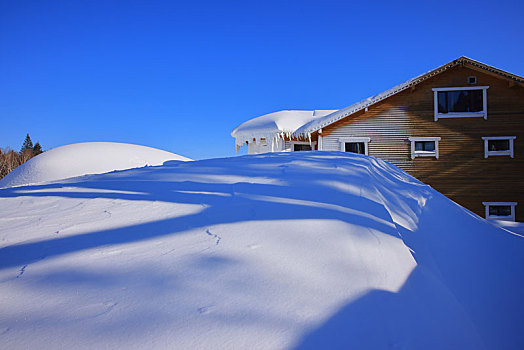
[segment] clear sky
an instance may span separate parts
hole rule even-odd
[[[524,72],[524,1],[369,1],[360,3],[349,1],[131,1],[92,1],[0,0],[0,147],[19,149],[27,132],[46,149],[77,142],[96,141],[126,142],[159,148],[197,159],[235,155],[231,130],[248,119],[282,109],[333,109],[342,108],[463,55],[522,76]]]

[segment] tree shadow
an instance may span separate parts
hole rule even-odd
[[[244,157],[204,161],[197,163],[171,163],[167,166],[136,169],[71,179],[49,184],[1,189],[0,197],[57,197],[82,199],[99,198],[135,201],[161,201],[171,203],[202,205],[202,210],[192,214],[121,227],[32,242],[11,245],[0,249],[0,268],[25,265],[42,259],[102,246],[135,242],[163,236],[181,233],[190,229],[205,228],[213,225],[254,221],[311,219],[328,220],[338,220],[399,237],[397,232],[381,202],[358,194],[342,193],[335,188],[318,183],[314,179],[328,177],[339,182],[347,182],[350,177],[368,176],[364,166],[353,166],[348,162],[347,172],[333,175],[333,168],[316,154],[295,156],[277,154],[272,156],[250,157],[247,163]],[[341,160],[348,161],[348,156],[335,153],[332,166],[340,165]],[[361,156],[360,162],[367,160]],[[311,170],[307,174],[304,169]]]

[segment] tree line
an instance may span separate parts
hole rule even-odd
[[[33,143],[28,133],[19,152],[14,151],[8,147],[4,149],[0,149],[0,179],[5,176],[17,167],[37,155],[43,152],[42,148],[39,142],[33,145]]]

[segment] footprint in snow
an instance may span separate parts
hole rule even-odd
[[[210,312],[213,307],[212,305],[208,306],[207,306],[199,308],[198,309],[199,314],[206,314]]]

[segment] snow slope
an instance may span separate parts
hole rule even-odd
[[[109,142],[88,142],[67,145],[52,149],[41,154],[18,167],[0,181],[0,188],[24,185],[57,180],[89,174],[99,174],[113,171],[155,165],[159,165],[168,160],[174,160],[189,161],[190,159],[176,154],[144,146],[130,144]]]
[[[524,349],[524,273],[524,238],[483,220],[387,162],[360,155],[335,152],[293,152],[187,162],[168,162],[164,165],[89,176],[33,186],[0,189],[0,342],[5,349],[146,349]]]

